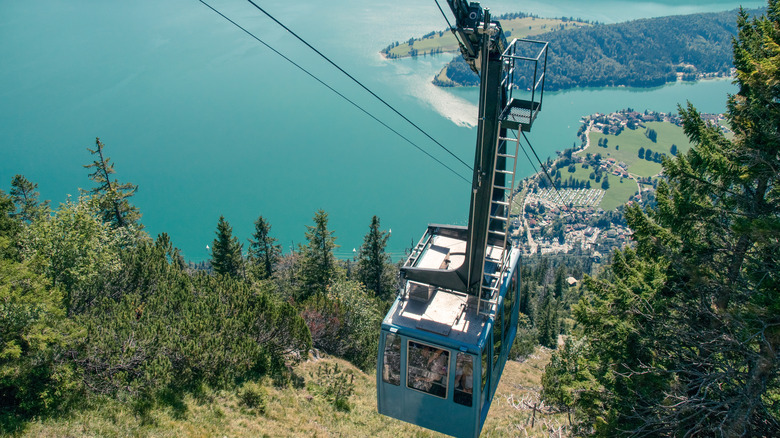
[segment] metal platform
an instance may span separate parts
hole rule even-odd
[[[501,115],[502,127],[515,130],[529,131],[537,115],[541,108],[541,103],[524,100],[512,99],[504,109]]]

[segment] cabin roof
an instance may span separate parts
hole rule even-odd
[[[405,286],[404,294],[398,298],[384,320],[384,324],[398,328],[402,334],[410,334],[415,332],[422,337],[437,338],[442,342],[456,347],[464,344],[478,346],[489,317],[477,313],[478,297],[464,293],[436,287],[408,280]],[[415,267],[455,270],[465,262],[466,241],[448,236],[434,235],[428,245],[415,263]],[[491,246],[489,253],[499,253],[501,248]],[[413,293],[420,289],[423,293]]]

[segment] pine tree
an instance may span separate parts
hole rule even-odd
[[[225,220],[224,216],[220,216],[217,226],[216,237],[212,244],[212,258],[211,263],[213,268],[216,273],[237,277],[243,275],[243,269],[242,246],[239,242],[237,237],[232,235],[232,228],[229,223]]]
[[[558,301],[553,297],[553,293],[545,287],[539,307],[539,311],[536,318],[536,323],[539,333],[539,343],[544,346],[550,348],[556,348],[559,329]]]
[[[638,246],[614,254],[612,266],[601,277],[584,281],[590,296],[576,307],[575,314],[589,345],[583,350],[598,390],[586,392],[577,403],[583,424],[594,426],[596,435],[689,436],[780,436],[780,292],[780,172],[780,68],[780,2],[770,0],[766,16],[752,20],[741,10],[733,52],[740,92],[729,97],[727,118],[735,135],[729,140],[718,127],[708,125],[692,105],[680,109],[684,131],[694,146],[688,151],[662,163],[669,182],[658,182],[656,209],[646,213],[636,206],[626,208],[626,218]]]
[[[38,199],[40,193],[36,190],[39,184],[31,182],[21,175],[16,174],[12,180],[10,194],[16,206],[16,212],[13,216],[27,223],[31,222],[36,218],[49,212],[49,201],[40,202]]]
[[[386,280],[386,267],[389,262],[389,258],[385,252],[386,245],[389,238],[389,233],[380,230],[380,221],[377,216],[373,216],[369,231],[364,238],[364,242],[360,249],[358,256],[357,277],[364,284],[368,290],[373,292],[376,297],[389,298],[392,294],[392,289]]]
[[[255,231],[250,240],[249,255],[249,259],[259,279],[263,279],[271,277],[274,273],[275,267],[281,255],[281,246],[276,243],[277,239],[270,236],[271,225],[260,215],[255,222]]]
[[[0,259],[6,258],[16,260],[19,258],[19,251],[17,247],[19,235],[22,227],[19,221],[12,217],[15,207],[12,199],[0,189]]]
[[[556,269],[556,273],[554,285],[554,297],[559,300],[563,297],[566,286],[565,280],[566,272],[565,266],[561,265]]]
[[[336,261],[332,250],[338,247],[335,243],[336,238],[333,231],[328,230],[328,214],[322,210],[318,210],[313,219],[315,225],[307,227],[306,237],[308,244],[300,248],[302,257],[301,262],[301,289],[298,297],[302,301],[312,296],[323,296],[336,271]]]
[[[131,225],[140,226],[139,222],[141,215],[136,207],[130,204],[129,200],[136,192],[138,187],[129,183],[119,183],[117,179],[111,180],[111,175],[116,173],[113,163],[110,163],[110,158],[104,156],[104,144],[96,137],[96,149],[86,148],[98,159],[83,167],[94,170],[89,176],[98,186],[87,192],[99,198],[103,216],[105,221],[110,223],[115,227],[119,228]]]

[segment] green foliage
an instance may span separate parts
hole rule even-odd
[[[535,319],[539,334],[539,343],[544,346],[550,348],[556,348],[558,336],[560,329],[559,311],[558,302],[553,296],[552,292],[545,288],[537,315]]]
[[[11,198],[6,195],[1,189],[0,192],[0,259],[4,258],[19,259],[18,241],[21,230],[21,223],[12,217],[14,210],[14,204]]]
[[[211,264],[215,273],[236,277],[243,276],[244,270],[244,262],[242,254],[242,245],[238,242],[238,238],[232,235],[232,228],[229,223],[225,220],[224,216],[220,216],[217,226],[216,235],[211,247],[212,255]]]
[[[0,423],[7,424],[9,419],[17,415],[33,415],[55,406],[65,397],[58,382],[66,376],[67,370],[56,362],[57,352],[67,336],[68,329],[61,291],[50,286],[48,279],[33,272],[26,263],[21,263],[6,259],[0,259],[0,418]],[[61,382],[66,386],[72,382]]]
[[[780,68],[780,3],[769,0],[768,16],[751,21],[745,12],[740,13],[734,51],[739,92],[728,99],[728,116],[735,137],[728,139],[717,126],[707,124],[692,105],[680,109],[684,130],[695,146],[687,152],[663,161],[664,173],[669,179],[658,184],[656,209],[646,212],[634,206],[626,208],[626,218],[637,243],[635,250],[629,249],[614,254],[612,266],[596,279],[585,279],[588,296],[574,310],[583,333],[585,363],[598,386],[583,391],[575,402],[581,422],[599,436],[629,435],[700,436],[774,436],[780,434],[780,411],[776,400],[780,391],[780,276],[780,191],[778,185],[780,138]]]
[[[201,274],[192,277],[168,262],[167,250],[159,241],[155,244],[145,243],[123,255],[123,268],[107,280],[106,284],[121,284],[122,294],[116,298],[104,298],[86,314],[79,317],[78,322],[85,327],[87,335],[75,346],[73,356],[88,387],[94,392],[108,394],[128,394],[135,397],[150,396],[166,388],[192,388],[203,382],[214,387],[223,387],[251,373],[270,373],[284,361],[297,358],[312,345],[308,329],[293,307],[276,299],[269,290],[257,289],[230,277]]]
[[[588,396],[589,392],[599,389],[585,361],[584,347],[586,349],[586,343],[580,340],[575,340],[568,338],[562,347],[553,352],[550,363],[546,366],[542,381],[543,388],[541,394],[542,399],[547,403],[570,414],[576,403],[585,404],[579,398]],[[579,435],[586,431],[586,428],[579,431]]]
[[[352,407],[349,401],[355,390],[354,375],[350,370],[341,369],[337,363],[332,366],[325,364],[318,367],[316,373],[310,373],[313,380],[309,387],[310,392],[323,397],[333,405],[337,410],[345,412],[351,411]]]
[[[266,412],[268,393],[267,389],[260,383],[253,381],[247,381],[239,388],[237,393],[240,404],[258,413],[263,414]]]
[[[389,238],[389,233],[379,229],[380,222],[377,216],[373,216],[369,231],[364,238],[363,244],[360,248],[358,255],[357,266],[357,278],[364,284],[368,290],[373,292],[375,296],[387,300],[389,300],[394,297],[394,278],[388,275],[394,273],[390,267],[390,257],[384,252]]]
[[[508,355],[510,360],[516,360],[527,357],[533,353],[539,343],[538,341],[539,337],[538,329],[532,327],[531,322],[527,315],[520,313],[518,321],[518,327],[515,339]]]
[[[270,236],[270,231],[271,225],[260,215],[255,222],[255,231],[252,236],[254,240],[250,239],[250,243],[248,261],[251,270],[257,279],[266,279],[272,276],[281,255],[281,246],[276,243],[278,240]]]
[[[645,134],[646,137],[654,143],[657,143],[657,138],[658,134],[656,133],[658,132],[653,129],[649,128],[647,128]]]
[[[49,201],[41,203],[38,199],[40,193],[36,191],[38,184],[31,182],[21,175],[16,174],[13,178],[11,184],[11,190],[9,193],[16,205],[17,211],[12,216],[26,223],[30,223],[35,219],[50,212]]]
[[[92,197],[81,196],[76,203],[70,199],[56,210],[52,216],[41,216],[24,228],[21,238],[22,255],[24,259],[29,260],[34,269],[49,278],[54,286],[61,287],[65,294],[65,304],[69,315],[75,312],[83,312],[101,295],[101,291],[94,290],[91,286],[119,269],[119,260],[121,251],[134,245],[139,233],[133,223],[121,228],[113,227],[102,219],[102,200]]]
[[[327,287],[336,274],[336,261],[332,251],[339,246],[335,244],[336,238],[333,231],[328,230],[328,214],[320,209],[314,216],[314,226],[307,226],[306,237],[308,244],[300,248],[301,253],[300,270],[301,288],[299,298],[301,302],[312,296],[324,295]]]
[[[382,305],[380,301],[370,296],[360,282],[339,279],[330,286],[327,295],[313,298],[305,304],[302,314],[310,329],[315,347],[348,360],[365,371],[376,364],[378,336],[382,317]]]
[[[83,167],[94,170],[88,177],[98,185],[92,189],[84,192],[92,195],[98,200],[103,220],[109,223],[114,227],[121,227],[134,226],[139,229],[143,227],[139,223],[141,215],[136,207],[130,204],[129,200],[139,188],[131,183],[121,183],[115,178],[112,182],[111,175],[116,173],[109,157],[104,156],[104,144],[96,137],[96,149],[86,148],[97,158],[92,163]]]

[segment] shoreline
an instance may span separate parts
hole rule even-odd
[[[545,89],[545,92],[553,93],[571,91],[573,90],[608,89],[647,90],[671,85],[688,83],[691,84],[702,82],[722,80],[732,80],[736,78],[733,74],[726,75],[718,75],[715,73],[705,73],[693,80],[684,80],[678,76],[677,80],[667,82],[661,85],[643,86],[614,85],[592,86],[579,86],[555,89]],[[446,65],[431,81],[432,84],[440,88],[476,88],[478,85],[462,85],[448,78],[445,73]],[[440,77],[444,77],[449,82],[444,82]],[[448,85],[443,85],[445,83]]]

